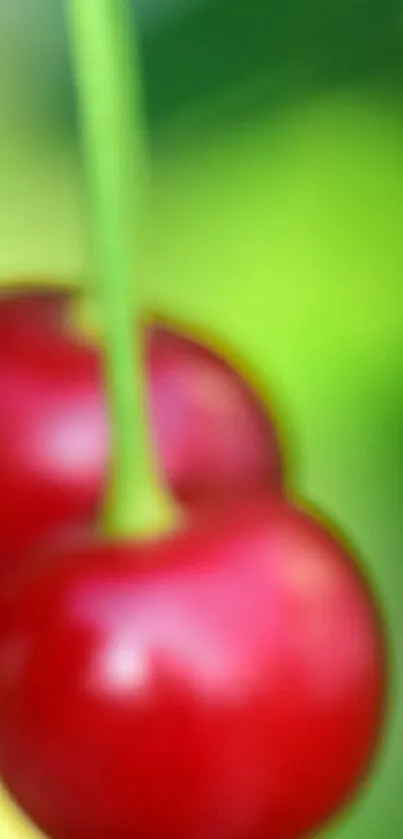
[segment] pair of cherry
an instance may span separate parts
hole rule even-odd
[[[99,510],[108,471],[109,434],[106,400],[104,393],[102,357],[88,337],[88,323],[82,324],[82,297],[65,290],[52,290],[43,286],[33,290],[31,285],[4,294],[0,303],[0,568],[7,569],[17,556],[25,553],[49,535],[72,525],[83,526],[93,522]],[[205,346],[169,328],[155,324],[145,330],[152,421],[159,455],[169,486],[182,506],[191,512],[214,502],[252,493],[260,488],[279,493],[282,480],[282,467],[278,442],[273,424],[264,405],[233,369]]]
[[[152,326],[147,333],[149,386],[154,426],[164,472],[183,513],[178,525],[166,534],[132,540],[101,540],[93,527],[106,480],[108,435],[98,354],[89,341],[74,335],[68,325],[68,294],[46,293],[11,296],[0,305],[0,552],[4,573],[0,627],[0,773],[10,791],[31,819],[53,839],[296,839],[325,823],[355,791],[372,757],[383,715],[385,680],[383,635],[376,607],[364,579],[343,544],[314,518],[285,497],[281,459],[275,427],[248,385],[214,353],[167,329]]]

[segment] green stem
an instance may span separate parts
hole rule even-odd
[[[143,196],[146,167],[145,142],[142,114],[142,89],[137,52],[133,46],[133,27],[125,12],[126,0],[70,0],[71,35],[92,216],[94,246],[102,295],[106,377],[112,429],[111,472],[104,519],[107,532],[118,537],[152,534],[175,524],[177,517],[176,507],[163,484],[150,438],[145,395],[146,391],[138,284],[133,302],[133,281],[136,275],[136,256],[140,210]]]

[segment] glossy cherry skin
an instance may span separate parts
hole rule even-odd
[[[108,461],[109,437],[105,401],[102,390],[99,354],[93,345],[72,330],[68,315],[69,294],[63,292],[29,293],[9,296],[0,303],[0,530],[1,566],[30,549],[55,530],[93,521],[99,506]],[[147,331],[147,342],[151,413],[163,468],[169,484],[181,502],[193,509],[220,499],[245,495],[262,488],[280,490],[282,473],[280,452],[274,427],[265,408],[245,382],[222,360],[199,344],[161,326],[154,326]]]
[[[367,769],[378,740],[383,716],[385,677],[383,633],[369,591],[345,550],[315,521],[284,503],[256,502],[171,536],[139,544],[84,544],[36,560],[15,579],[7,592],[0,620],[0,774],[15,800],[43,831],[54,839],[294,839],[325,823],[356,790]]]

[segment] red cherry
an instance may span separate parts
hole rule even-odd
[[[58,291],[37,293],[30,292],[6,297],[0,304],[0,528],[1,564],[30,549],[51,531],[94,520],[102,494],[108,447],[108,433],[98,356],[95,348],[74,334],[66,321],[70,294]],[[194,509],[214,499],[247,494],[263,487],[279,490],[281,483],[281,461],[277,438],[265,409],[248,386],[225,362],[199,344],[161,326],[155,326],[148,331],[148,352],[151,389],[151,408],[165,472],[177,498]]]
[[[51,839],[213,839],[294,839],[322,825],[353,794],[366,771],[381,729],[384,691],[384,650],[381,628],[369,592],[346,551],[313,519],[284,503],[255,502],[247,508],[221,511],[216,520],[190,527],[184,532],[144,543],[90,544],[40,559],[14,579],[2,611],[0,638],[0,770],[5,783],[20,806]]]

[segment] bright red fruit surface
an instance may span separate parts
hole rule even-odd
[[[354,791],[365,772],[379,735],[384,696],[384,653],[381,629],[368,590],[348,556],[318,523],[284,503],[257,503],[176,535],[153,542],[121,545],[90,544],[36,561],[14,581],[2,612],[0,639],[0,771],[8,788],[22,807],[53,839],[295,839],[328,819]]]
[[[67,322],[69,296],[66,292],[30,293],[8,297],[0,303],[0,531],[1,565],[34,546],[51,531],[93,520],[101,498],[108,457],[108,426],[102,388],[99,358],[95,348],[73,333]],[[218,498],[246,495],[260,488],[281,488],[281,460],[275,431],[265,408],[238,375],[218,357],[197,343],[160,326],[154,326],[147,334],[152,419],[164,469],[171,487],[182,502],[194,508]]]

